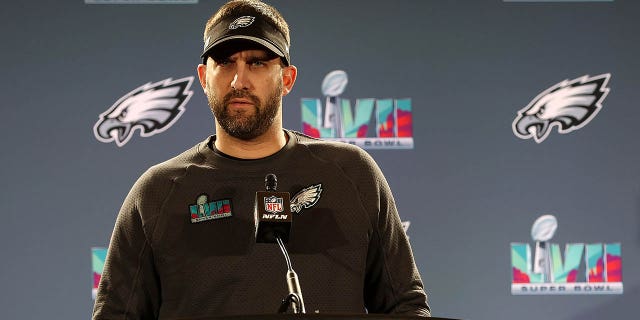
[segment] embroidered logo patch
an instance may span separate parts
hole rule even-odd
[[[316,204],[320,199],[321,194],[323,190],[321,184],[316,184],[303,189],[294,196],[291,200],[291,212],[300,213],[302,209],[306,209],[310,208]]]
[[[197,197],[196,204],[189,206],[191,221],[192,223],[196,223],[210,220],[223,218],[232,216],[231,200],[229,199],[216,200],[209,202],[207,194],[202,194]]]
[[[254,22],[255,18],[256,17],[248,16],[243,16],[238,18],[231,23],[228,28],[232,30],[242,27],[246,27],[250,25]]]

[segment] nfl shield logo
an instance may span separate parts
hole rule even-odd
[[[271,197],[266,197],[264,198],[265,210],[266,211],[274,214],[283,212],[283,198],[278,198],[274,196],[269,196]]]

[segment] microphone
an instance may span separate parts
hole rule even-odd
[[[277,179],[275,174],[271,173],[265,176],[265,187],[266,191],[260,191],[256,192],[255,213],[257,223],[256,232],[256,243],[278,243],[286,261],[287,267],[286,281],[289,293],[280,306],[279,312],[283,313],[291,306],[294,313],[298,314],[306,312],[298,277],[292,267],[292,264],[284,243],[288,243],[292,220],[290,196],[288,192],[277,192]]]
[[[280,238],[284,243],[288,243],[292,220],[290,196],[288,192],[277,192],[277,179],[275,175],[271,173],[265,176],[265,185],[266,191],[260,191],[256,192],[255,209],[255,214],[257,223],[256,234],[256,243],[276,243],[276,237]]]

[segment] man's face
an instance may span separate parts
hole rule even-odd
[[[220,127],[227,133],[236,138],[244,140],[251,140],[264,134],[277,120],[279,126],[281,121],[280,113],[282,97],[288,90],[283,91],[283,67],[279,57],[274,58],[263,50],[247,50],[235,53],[228,57],[217,59],[209,58],[206,66],[199,67],[199,75],[211,109]],[[206,81],[203,83],[203,75]]]

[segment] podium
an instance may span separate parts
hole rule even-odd
[[[386,314],[335,314],[310,313],[306,314],[270,314],[248,315],[221,316],[200,318],[180,319],[183,320],[308,320],[387,320],[423,320],[427,319],[434,320],[456,320],[456,319],[433,317],[428,318],[415,316],[392,315]]]

